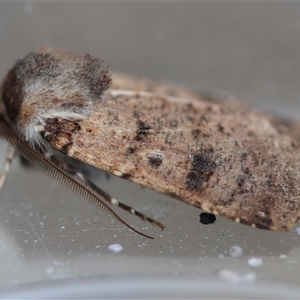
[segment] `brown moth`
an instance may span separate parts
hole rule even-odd
[[[180,200],[214,214],[218,214],[241,223],[264,229],[279,230],[288,230],[298,222],[300,214],[300,147],[298,141],[280,129],[282,124],[275,122],[266,116],[231,102],[208,101],[186,89],[167,84],[157,84],[120,74],[114,75],[112,81],[108,69],[102,67],[102,62],[87,54],[79,55],[51,48],[43,48],[20,59],[9,72],[2,85],[1,97],[3,104],[0,126],[0,132],[19,153],[31,162],[38,165],[48,174],[109,213],[133,230],[145,236],[119,218],[103,200],[119,206],[162,229],[164,225],[117,201],[87,179],[69,157]],[[5,168],[6,175],[14,152],[10,151]]]

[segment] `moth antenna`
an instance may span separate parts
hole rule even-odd
[[[76,180],[83,184],[95,192],[98,196],[106,201],[111,204],[119,207],[128,212],[137,216],[144,221],[151,223],[153,226],[157,226],[163,230],[165,226],[164,224],[151,218],[127,205],[119,201],[114,198],[91,181],[81,172],[73,165],[67,162],[60,157],[56,155],[51,155],[50,160],[59,168],[66,172],[67,174],[76,178]]]
[[[123,203],[114,198],[96,185],[85,177],[82,173],[78,172],[76,172],[75,176],[76,176],[93,190],[107,201],[113,205],[117,206],[130,213],[137,216],[138,217],[142,220],[150,223],[154,226],[156,226],[163,230],[166,226],[162,223],[153,219],[142,213]]]
[[[15,154],[15,148],[10,145],[9,144],[7,151],[5,162],[3,167],[2,172],[0,176],[0,190],[1,190],[3,186],[8,174],[11,167],[12,162]]]
[[[136,233],[150,239],[154,238],[141,232],[134,228],[126,222],[120,217],[105,203],[91,190],[70,176],[65,171],[58,167],[46,157],[44,155],[33,149],[18,137],[16,133],[2,120],[0,120],[0,135],[5,138],[8,142],[16,151],[19,154],[29,161],[29,162],[38,167],[46,174],[54,180],[58,182],[76,194],[80,196],[94,205],[110,216],[124,225]]]

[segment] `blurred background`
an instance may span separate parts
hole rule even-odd
[[[97,284],[90,289],[98,291],[102,281],[115,292],[128,275],[132,280],[126,280],[127,293],[123,297],[130,296],[128,289],[138,289],[135,284],[136,276],[145,283],[158,278],[148,290],[141,284],[148,292],[147,297],[156,297],[152,290],[184,288],[186,297],[201,286],[201,297],[228,297],[236,295],[274,297],[299,295],[300,273],[299,227],[288,233],[276,233],[254,229],[219,217],[216,223],[208,226],[199,223],[199,210],[112,176],[108,177],[92,169],[96,183],[117,198],[166,224],[167,228],[161,232],[120,211],[121,216],[134,226],[154,236],[155,240],[145,240],[99,212],[83,200],[72,194],[37,170],[24,168],[16,158],[6,183],[0,194],[1,203],[0,210],[0,296],[25,290],[30,293],[38,287],[54,284],[56,288],[47,291],[58,292],[58,285],[74,289],[72,281],[68,286],[64,280],[77,280],[75,288],[83,288],[91,283],[91,276]],[[168,80],[182,84],[198,91],[208,91],[222,95],[234,95],[255,107],[284,118],[300,119],[300,3],[234,2],[170,2],[164,1],[114,2],[75,2],[49,3],[20,1],[16,3],[0,3],[0,43],[1,47],[0,74],[2,79],[17,59],[42,46],[49,45],[77,52],[88,52],[103,59],[112,69],[158,80]],[[228,283],[237,283],[243,294],[237,294],[237,285],[230,285],[229,291],[234,294],[226,294]],[[3,140],[1,147],[3,163],[6,145]],[[141,287],[139,297],[144,293]],[[176,292],[173,297],[181,295]]]

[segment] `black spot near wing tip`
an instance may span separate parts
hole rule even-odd
[[[190,171],[186,178],[186,184],[188,189],[191,190],[196,190],[200,192],[203,192],[203,185],[204,183],[209,181],[209,178],[213,175],[215,171],[217,166],[210,156],[204,153],[199,153],[195,155],[194,154]]]
[[[150,126],[141,120],[139,118],[137,121],[137,128],[138,126],[136,133],[135,140],[138,141],[142,141],[146,139],[150,129],[151,129],[151,126]]]

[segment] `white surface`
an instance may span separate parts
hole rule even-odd
[[[111,284],[113,292],[118,285],[126,298],[126,286],[132,288],[132,282],[126,280],[127,276],[134,275],[145,280],[136,290],[148,292],[156,284],[152,281],[159,275],[166,288],[187,284],[198,295],[200,291],[197,286],[203,287],[209,280],[230,290],[232,294],[227,295],[262,297],[273,295],[281,289],[286,297],[299,292],[300,272],[300,237],[296,228],[289,233],[276,233],[255,229],[218,217],[215,224],[205,225],[199,223],[199,210],[154,192],[146,190],[113,176],[109,180],[101,173],[94,181],[115,197],[166,224],[166,229],[162,232],[120,211],[121,215],[134,226],[154,236],[155,240],[147,240],[114,223],[83,200],[75,196],[37,170],[23,168],[16,159],[5,186],[0,194],[0,285],[5,293],[9,287],[11,292],[24,288],[23,284],[32,283],[25,288],[28,294],[54,290],[53,285],[60,286],[66,284],[63,280],[73,278],[70,285],[83,291],[93,283],[92,276],[98,276],[103,289]],[[79,52],[86,51],[101,57],[114,69],[184,83],[197,89],[227,91],[248,100],[255,105],[289,116],[300,117],[300,68],[299,64],[300,4],[296,3],[189,3],[23,3],[0,3],[0,38],[1,48],[0,73],[3,77],[17,58],[43,45],[48,44]],[[233,258],[229,251],[235,246],[242,248],[242,255]],[[124,249],[119,253],[112,253],[108,247],[113,244],[120,244]],[[249,259],[258,258],[264,262],[258,267],[249,264]],[[220,296],[218,288],[211,288],[211,298]],[[69,288],[65,295],[74,295]],[[251,289],[257,294],[248,294]]]
[[[0,297],[4,299],[65,299],[69,298],[74,299],[140,299],[144,298],[151,299],[208,299],[212,298],[217,299],[240,299],[244,298],[251,299],[294,299],[298,297],[300,291],[299,288],[284,284],[276,285],[264,282],[255,285],[242,283],[236,284],[227,284],[211,278],[204,280],[196,276],[189,276],[183,278],[179,276],[127,276],[127,278],[120,276],[111,276],[83,279],[52,281],[33,285],[19,286],[14,289],[7,288],[0,292]]]

